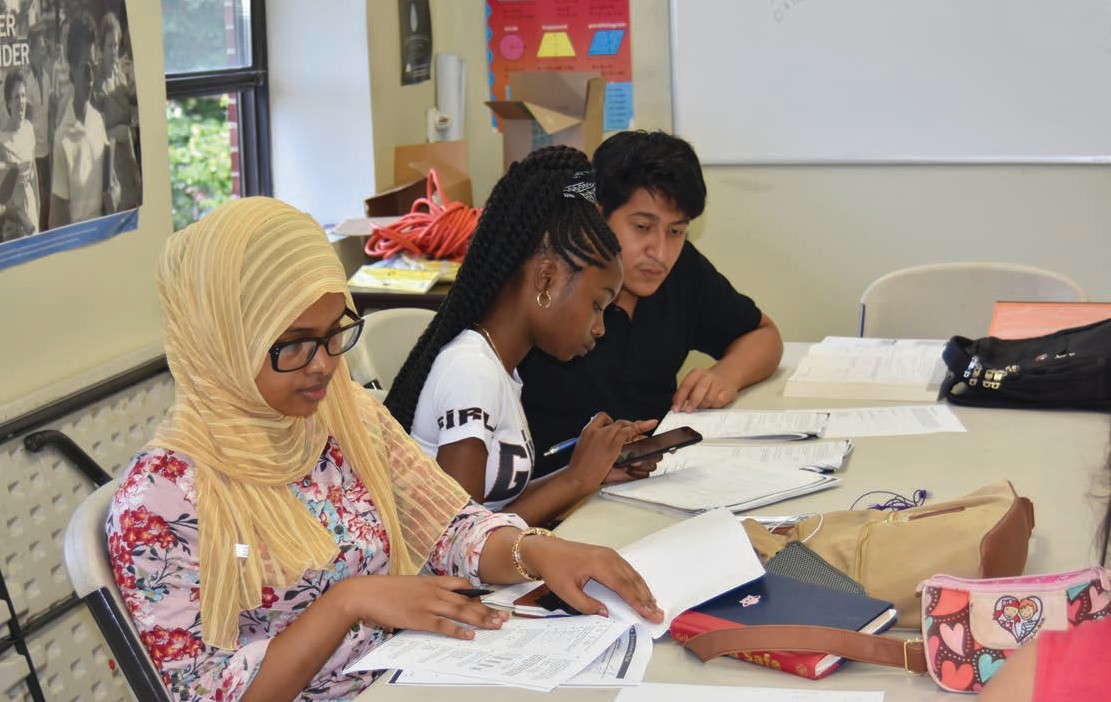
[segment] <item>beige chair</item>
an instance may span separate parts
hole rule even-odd
[[[954,262],[911,267],[889,273],[873,281],[861,296],[860,337],[947,339],[955,335],[977,338],[987,334],[996,300],[1086,301],[1086,295],[1079,285],[1065,276],[1054,272],[1024,265],[989,262]]]
[[[431,310],[416,308],[393,308],[373,312],[364,316],[364,327],[358,343],[346,356],[353,379],[365,387],[374,390],[388,390],[411,350],[435,314]]]
[[[105,524],[116,486],[115,480],[100,487],[82,501],[71,518],[64,537],[64,552],[66,567],[76,594],[86,604],[109,646],[136,699],[146,702],[169,702],[170,696],[140,639],[116,584],[108,548]]]

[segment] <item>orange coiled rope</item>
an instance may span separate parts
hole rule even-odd
[[[373,227],[364,250],[369,257],[386,258],[404,253],[440,260],[459,261],[463,259],[481,211],[460,202],[447,202],[435,169],[430,169],[427,181],[427,197],[415,200],[410,212],[391,225]],[[434,197],[438,193],[442,206]]]

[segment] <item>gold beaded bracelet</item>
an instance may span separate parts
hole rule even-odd
[[[528,581],[532,581],[539,580],[539,576],[532,576],[525,568],[521,559],[521,544],[526,537],[536,535],[548,537],[553,537],[554,535],[550,530],[538,527],[531,527],[520,532],[513,543],[511,552],[513,563],[518,573],[523,578]]]

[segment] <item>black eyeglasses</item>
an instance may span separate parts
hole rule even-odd
[[[354,323],[339,328],[322,337],[310,337],[276,343],[268,350],[273,369],[278,372],[292,372],[303,368],[311,362],[319,348],[323,347],[328,355],[335,357],[345,353],[355,346],[362,332],[364,321],[358,314],[349,309],[345,309],[344,316],[356,320]]]

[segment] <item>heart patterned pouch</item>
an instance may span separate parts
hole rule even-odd
[[[981,689],[1014,650],[1037,636],[1041,631],[1066,630],[1111,614],[1111,587],[1107,571],[1099,566],[1070,572],[991,579],[969,579],[937,574],[920,583],[923,642],[927,668],[938,686],[948,691],[976,693]]]

